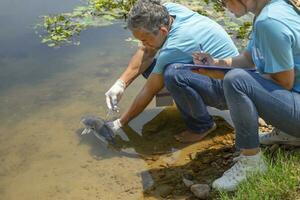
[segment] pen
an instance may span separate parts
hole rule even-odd
[[[199,44],[200,52],[200,53],[204,53],[204,50],[201,44]],[[201,60],[202,64],[208,63],[207,62],[207,58],[204,58]]]

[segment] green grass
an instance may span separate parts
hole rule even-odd
[[[226,192],[220,192],[218,199],[225,200],[278,200],[291,200],[300,199],[300,156],[295,153],[293,154],[290,152],[284,152],[280,150],[271,159],[270,155],[266,154],[266,160],[268,164],[268,169],[266,173],[262,174],[256,174],[250,177],[247,181],[242,183],[238,188],[236,192],[232,193]]]

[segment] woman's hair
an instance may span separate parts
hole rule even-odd
[[[169,24],[169,14],[165,6],[162,5],[159,0],[138,0],[131,9],[128,15],[127,27],[132,31],[135,30],[139,29],[143,29],[148,32],[150,32],[156,34],[158,30],[159,30],[161,26],[168,26]]]

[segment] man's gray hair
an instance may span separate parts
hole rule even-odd
[[[138,0],[131,9],[128,15],[128,19],[127,26],[131,31],[139,29],[143,29],[148,32],[150,32],[156,34],[158,30],[159,30],[161,26],[168,26],[169,24],[169,14],[165,6],[162,5],[159,0]]]

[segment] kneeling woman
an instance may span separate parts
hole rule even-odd
[[[199,61],[206,61],[204,64],[229,66],[232,67],[256,67],[259,73],[255,73],[240,69],[235,69],[228,72],[225,76],[222,85],[227,105],[231,115],[235,127],[236,135],[236,147],[242,152],[234,166],[224,173],[222,177],[214,181],[213,186],[215,189],[231,191],[236,189],[239,184],[246,179],[248,174],[256,171],[261,172],[265,171],[266,167],[261,155],[259,148],[259,143],[265,144],[282,143],[286,143],[296,145],[300,145],[300,12],[289,1],[281,0],[224,0],[224,5],[237,17],[242,16],[251,11],[255,16],[251,37],[247,48],[245,52],[239,56],[222,60],[214,59],[210,55],[203,53],[194,53],[194,63],[203,64]],[[266,122],[276,127],[271,133],[258,134],[258,116],[262,117]],[[211,71],[203,71],[198,72],[214,78],[218,73]],[[298,0],[290,0],[295,2],[300,1]]]

